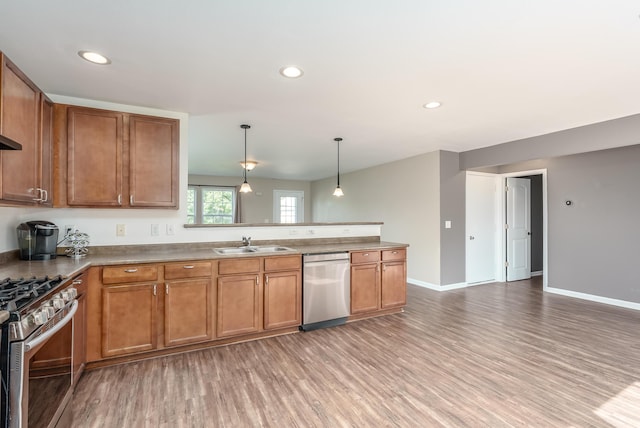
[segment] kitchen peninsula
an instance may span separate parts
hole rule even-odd
[[[302,257],[310,253],[345,252],[349,254],[351,272],[349,321],[400,312],[406,303],[406,244],[383,242],[377,236],[339,239],[269,240],[252,242],[255,247],[268,249],[263,252],[221,254],[213,249],[224,247],[237,248],[240,242],[179,243],[173,244],[94,247],[86,258],[72,259],[62,256],[47,262],[10,261],[0,266],[0,277],[59,275],[70,277],[84,272],[86,276],[86,335],[84,347],[87,367],[97,367],[201,348],[298,332],[302,318]]]

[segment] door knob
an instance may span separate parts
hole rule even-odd
[[[473,236],[469,236],[470,241],[471,240],[474,240],[476,238]]]

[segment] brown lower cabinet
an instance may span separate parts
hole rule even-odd
[[[284,257],[265,258],[264,263],[264,330],[270,330],[301,325],[302,319],[301,310],[302,306],[301,261],[300,256],[286,256]]]
[[[218,277],[217,323],[217,336],[221,338],[259,332],[261,328],[261,294],[262,286],[259,279],[261,277],[257,274],[247,274],[224,276]]]
[[[135,357],[139,354],[152,355],[169,348],[190,346],[190,348],[222,341],[227,342],[250,335],[258,337],[297,328],[301,321],[301,255],[290,256],[254,257],[159,264],[120,265],[91,268],[87,305],[87,360],[93,363],[118,357],[116,361]]]
[[[351,253],[351,314],[356,315],[366,313],[372,313],[382,310],[406,306],[406,250],[402,248],[377,251],[359,251]]]
[[[102,356],[107,357],[153,350],[157,345],[156,323],[157,309],[157,283],[138,283],[137,284],[112,286],[104,287],[102,291]]]

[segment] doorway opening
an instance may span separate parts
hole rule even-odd
[[[547,253],[547,184],[546,169],[500,174],[493,174],[467,171],[466,200],[466,285],[473,285],[491,282],[505,282],[535,276],[542,276],[543,290],[547,287],[548,258]],[[514,220],[508,220],[508,197],[505,189],[508,179],[527,184],[526,203],[520,202],[520,208],[528,211],[526,222],[522,213],[516,214],[521,227],[518,232],[527,238],[517,241],[516,236],[509,233],[516,231],[513,227],[510,231],[505,226]],[[507,274],[507,262],[527,274],[522,278]],[[508,237],[511,242],[511,255],[507,243]],[[517,196],[511,203],[517,202]]]
[[[502,252],[500,260],[504,263],[501,271],[502,281],[509,282],[531,278],[531,276],[542,276],[543,289],[547,287],[547,193],[546,170],[536,170],[511,173],[500,175],[503,188],[501,206],[502,221],[501,234]]]

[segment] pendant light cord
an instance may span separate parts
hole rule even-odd
[[[340,137],[334,139],[337,143],[337,185],[339,188],[340,184],[340,143],[342,140],[342,138],[338,138]]]
[[[247,181],[246,179],[247,169],[246,167],[247,163],[247,131],[250,127],[250,125],[249,125],[244,124],[240,127],[244,129],[244,164],[243,173],[244,183],[248,182]]]

